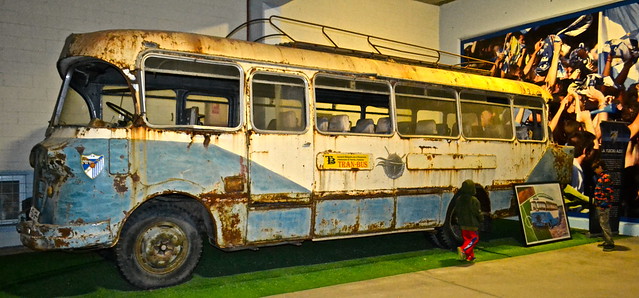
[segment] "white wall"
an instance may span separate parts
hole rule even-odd
[[[460,54],[460,44],[461,40],[483,35],[513,27],[581,11],[621,1],[601,0],[582,0],[578,1],[570,0],[458,0],[444,5],[440,9],[440,45],[442,50]]]
[[[19,171],[30,170],[28,155],[31,147],[43,139],[46,126],[51,115],[60,84],[60,79],[55,68],[55,64],[67,36],[72,33],[84,32],[120,28],[154,29],[202,33],[212,35],[224,36],[232,29],[246,20],[246,1],[228,0],[209,1],[205,0],[174,1],[158,0],[86,0],[78,1],[52,0],[48,1],[32,0],[0,0],[0,171]]]
[[[327,25],[361,33],[434,48],[439,48],[439,7],[413,0],[296,0],[288,2],[279,0],[285,3],[267,10],[265,14],[276,14],[305,21]],[[305,38],[312,38],[309,33]]]

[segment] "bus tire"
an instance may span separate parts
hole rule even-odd
[[[453,217],[453,212],[457,199],[458,195],[456,194],[451,200],[447,211],[445,220],[443,226],[436,229],[436,232],[431,234],[431,237],[435,245],[436,245],[442,248],[452,249],[459,246],[463,243],[463,239],[461,233],[461,229]]]
[[[119,269],[122,274],[132,285],[144,289],[149,289],[169,286],[181,283],[190,278],[199,261],[202,250],[202,240],[190,215],[187,211],[172,204],[163,203],[150,206],[133,214],[124,226],[118,243],[115,249],[116,258]]]

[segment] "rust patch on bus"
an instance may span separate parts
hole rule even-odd
[[[126,185],[126,176],[122,175],[118,175],[114,177],[113,184],[114,188],[118,193],[122,194],[128,191],[128,187]]]
[[[58,231],[59,232],[61,237],[64,238],[70,238],[72,234],[72,232],[70,228],[59,228]]]
[[[224,186],[224,191],[227,193],[231,193],[244,192],[244,186],[246,183],[246,177],[243,175],[237,175],[235,176],[231,176],[225,177],[223,178]]]
[[[133,183],[136,183],[140,181],[140,177],[138,173],[139,172],[136,172],[131,175],[131,176]]]
[[[313,200],[344,200],[351,199],[374,198],[404,196],[430,194],[439,194],[453,191],[452,185],[447,187],[412,188],[406,188],[394,190],[383,190],[359,191],[337,192],[333,191],[321,192],[313,192]]]
[[[573,156],[565,151],[563,146],[555,145],[549,148],[552,150],[552,153],[555,160],[553,164],[555,168],[559,182],[563,184],[567,184],[571,181],[573,158]]]
[[[219,235],[216,235],[219,247],[235,247],[244,245],[245,242],[244,235],[245,234],[243,220],[246,216],[246,211],[245,207],[248,201],[248,195],[246,192],[224,193],[211,192],[204,193],[199,196],[204,205],[218,218],[219,230],[218,228]]]
[[[373,223],[366,226],[365,226],[363,230],[366,231],[380,231],[387,230],[391,227],[386,226],[385,223],[386,222],[381,221],[379,222]]]
[[[310,201],[310,194],[306,195],[295,195],[288,193],[268,193],[270,194],[251,195],[251,202],[259,204],[260,203],[309,203]],[[285,204],[281,206],[286,206]]]
[[[69,242],[65,241],[61,239],[55,239],[54,242],[54,246],[57,248],[65,248],[69,246]]]
[[[221,224],[221,238],[224,246],[238,246],[243,245],[245,241],[243,240],[244,233],[241,227],[241,215],[235,212],[234,208],[237,203],[237,200],[215,199],[211,207],[211,208],[216,210]]]

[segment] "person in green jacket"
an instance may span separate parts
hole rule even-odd
[[[463,245],[457,248],[460,260],[471,261],[475,260],[474,248],[479,240],[478,231],[483,218],[480,208],[480,202],[475,196],[475,182],[469,179],[463,182],[459,191],[459,195],[453,212],[462,231]]]

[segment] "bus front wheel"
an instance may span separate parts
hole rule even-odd
[[[164,287],[181,283],[190,278],[200,258],[202,249],[202,241],[193,221],[187,211],[174,205],[164,204],[157,204],[134,213],[124,226],[118,243],[115,250],[117,263],[121,272],[128,281],[135,286],[144,289]]]

